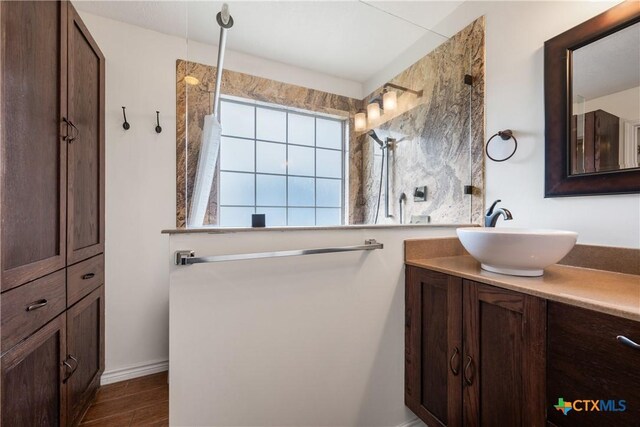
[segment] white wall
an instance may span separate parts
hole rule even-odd
[[[160,234],[161,229],[175,228],[176,172],[175,158],[176,130],[176,59],[187,59],[214,65],[216,61],[216,47],[190,42],[187,47],[186,40],[81,12],[82,18],[105,55],[106,61],[106,320],[106,377],[123,369],[166,361],[168,356],[169,261],[167,257],[168,237]],[[351,82],[278,63],[229,52],[226,57],[225,68],[286,82],[324,90],[331,88],[360,97],[361,87]],[[126,106],[131,130],[123,131],[121,106]],[[160,110],[161,135],[154,132],[156,110]]]
[[[170,293],[170,425],[251,426],[399,426],[416,417],[404,406],[404,286],[403,243],[405,239],[455,235],[454,228],[423,227],[419,228],[383,229],[373,227],[368,229],[301,231],[263,231],[218,235],[171,235],[171,250],[194,249],[197,256],[360,244],[371,237],[384,244],[384,249],[367,252],[340,253],[172,267]]]
[[[433,30],[451,36],[482,14],[486,15],[486,135],[490,136],[499,130],[509,128],[513,130],[519,142],[518,152],[512,159],[504,163],[486,162],[486,203],[501,198],[514,215],[514,220],[503,225],[514,227],[548,227],[578,231],[580,243],[640,248],[640,195],[619,195],[544,199],[544,110],[543,45],[545,41],[615,5],[611,2],[579,2],[567,1],[545,2],[471,2],[465,3]]]

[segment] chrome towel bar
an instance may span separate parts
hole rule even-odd
[[[188,265],[202,263],[232,261],[267,258],[287,257],[317,254],[358,251],[367,251],[379,249],[383,249],[383,244],[378,242],[374,239],[367,239],[363,245],[335,247],[283,251],[222,255],[203,257],[196,257],[194,251],[188,250],[180,250],[175,252],[175,265]]]

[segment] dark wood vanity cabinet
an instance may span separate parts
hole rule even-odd
[[[0,412],[3,426],[61,426],[78,424],[97,389],[104,366],[104,103],[104,57],[71,4],[66,1],[2,1],[0,5],[1,38],[0,67],[0,135],[2,139],[0,154],[0,210],[1,348]]]
[[[405,367],[405,404],[426,423],[431,426],[462,426],[462,384],[460,372],[463,358],[462,335],[462,279],[427,270],[407,266],[406,278]]]
[[[583,426],[637,426],[640,421],[640,349],[635,349],[623,344],[616,339],[619,335],[640,343],[640,323],[633,321],[560,303],[548,302],[547,408],[549,421],[558,427]],[[572,403],[573,408],[565,415],[554,408],[558,403],[558,399]],[[595,409],[592,402],[575,402],[579,400],[600,401]]]
[[[544,378],[546,306],[545,300],[470,281],[433,271],[407,266],[406,273],[406,286],[405,403],[429,426],[473,426],[478,425],[545,426]]]

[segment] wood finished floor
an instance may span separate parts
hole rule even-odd
[[[93,427],[162,426],[169,426],[169,410],[167,372],[165,372],[107,385],[100,388],[95,400],[87,411],[81,423],[82,427]]]

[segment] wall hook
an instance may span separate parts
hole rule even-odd
[[[162,132],[162,128],[159,123],[159,111],[156,111],[157,115],[157,126],[155,128],[156,133],[160,133]]]
[[[129,130],[130,129],[130,125],[127,121],[126,116],[126,110],[125,112],[126,107],[124,106],[122,106],[124,121],[123,125],[122,125],[125,130]]]

